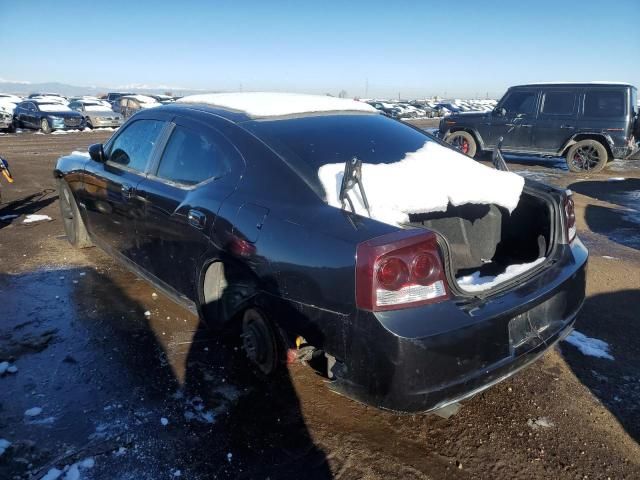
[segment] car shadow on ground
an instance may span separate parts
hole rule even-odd
[[[607,236],[610,240],[640,251],[640,178],[630,178],[612,181],[582,181],[571,184],[568,188],[577,193],[621,207],[617,208],[590,204],[585,207],[585,220],[590,230],[596,233]]]
[[[187,478],[332,478],[325,454],[314,443],[306,427],[294,387],[286,370],[273,380],[259,382],[249,370],[238,343],[220,341],[220,337],[205,327],[198,318],[161,296],[152,296],[153,288],[125,270],[109,265],[107,275],[94,268],[51,269],[19,274],[0,274],[0,291],[4,297],[0,329],[0,362],[5,360],[19,368],[17,373],[0,377],[0,431],[12,444],[0,461],[0,479],[30,473],[38,479],[52,467],[62,468],[89,456],[95,458],[91,479],[167,478],[180,475]],[[24,411],[37,406],[43,411],[35,417],[25,416]]]
[[[44,189],[44,190],[10,202],[0,206],[0,217],[9,217],[0,221],[0,229],[6,227],[14,220],[20,216],[36,213],[47,206],[56,201],[58,197],[54,189]],[[15,215],[17,217],[11,217]]]
[[[563,354],[568,364],[578,378],[608,409],[636,442],[640,442],[640,323],[637,316],[640,311],[640,290],[634,289],[596,295],[587,298],[576,324],[576,329],[589,337],[600,339],[608,343],[614,360],[583,355],[572,345],[562,341],[561,347]]]

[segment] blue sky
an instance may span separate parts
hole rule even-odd
[[[0,51],[0,78],[33,82],[56,81],[77,85],[120,86],[135,84],[158,85],[211,90],[279,90],[318,93],[346,91],[351,95],[418,97],[437,94],[443,96],[499,96],[509,85],[527,82],[561,80],[621,80],[640,85],[640,0],[603,2],[572,0],[528,2],[426,1],[320,1],[312,2],[252,1],[156,1],[138,0],[101,2],[68,0],[60,1],[0,0],[0,30],[3,39]]]

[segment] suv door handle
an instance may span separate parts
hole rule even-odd
[[[128,184],[122,184],[121,187],[121,192],[123,196],[127,198],[131,198],[134,194],[136,189],[132,186]]]
[[[563,129],[575,129],[575,127],[570,125],[561,125],[560,128]]]
[[[188,216],[187,216],[189,224],[199,229],[204,229],[206,222],[206,218],[205,214],[199,211],[193,209],[188,211]]]

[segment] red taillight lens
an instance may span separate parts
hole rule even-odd
[[[403,230],[366,241],[358,245],[356,267],[356,303],[359,308],[374,311],[398,309],[441,301],[448,297],[444,272],[435,234],[427,230]]]
[[[407,281],[409,277],[409,270],[406,264],[399,258],[391,257],[380,262],[377,269],[377,280],[382,287],[388,290],[397,290],[403,286]]]
[[[565,193],[564,209],[565,217],[565,225],[567,240],[569,244],[575,239],[577,231],[575,223],[576,221],[575,210],[575,206],[571,190],[567,190]]]

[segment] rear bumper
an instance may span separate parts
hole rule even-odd
[[[421,308],[379,313],[360,312],[354,321],[345,356],[334,369],[336,379],[330,386],[336,391],[361,402],[385,409],[402,412],[426,412],[469,397],[509,377],[535,360],[570,332],[584,300],[587,252],[578,239],[572,246],[562,246],[563,252],[552,265],[532,279],[508,291],[475,303],[450,301]]]

